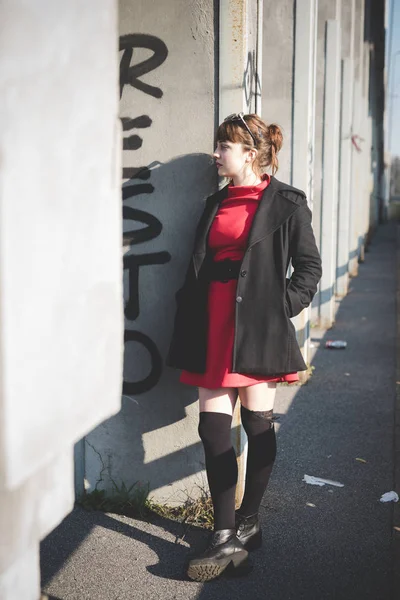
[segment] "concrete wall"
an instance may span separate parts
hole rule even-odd
[[[263,31],[263,46],[262,95],[262,117],[269,123],[278,123],[283,130],[284,140],[283,146],[279,157],[279,170],[276,177],[283,181],[291,181],[292,171],[292,138],[294,63],[294,30],[295,4],[293,0],[281,0],[277,2],[264,2]]]
[[[169,0],[162,5],[154,0],[121,0],[118,14],[114,1],[68,2],[37,0],[34,6],[20,0],[3,0],[0,10],[2,49],[0,56],[0,276],[1,282],[0,507],[0,599],[5,600],[37,600],[39,593],[38,550],[40,539],[59,523],[73,505],[73,444],[86,435],[77,447],[76,475],[90,492],[97,485],[111,489],[114,483],[148,482],[158,501],[174,503],[196,494],[196,484],[204,485],[203,454],[197,433],[197,399],[195,390],[178,384],[179,373],[163,366],[171,335],[176,291],[180,287],[191,251],[194,228],[205,197],[218,185],[211,159],[215,127],[226,109],[260,110],[266,120],[279,122],[286,133],[279,178],[293,182],[300,129],[304,126],[293,103],[308,97],[312,106],[307,106],[307,152],[300,154],[307,172],[304,187],[313,190],[314,205],[324,225],[322,205],[317,206],[315,152],[327,123],[311,125],[310,114],[324,106],[321,91],[326,85],[326,63],[314,79],[312,55],[308,52],[308,70],[295,73],[301,31],[308,31],[305,43],[311,49],[317,40],[310,9],[317,0],[285,0],[264,3],[263,42],[260,28],[262,3],[255,0]],[[355,276],[368,231],[381,215],[377,207],[384,172],[382,127],[384,98],[382,14],[373,3],[355,0],[354,14],[344,2],[328,3],[320,0],[320,10],[335,8],[335,14],[319,13],[318,29],[329,17],[349,73],[354,72],[354,97],[343,100],[351,113],[352,148],[349,217],[349,273]],[[122,375],[123,310],[122,295],[125,301],[125,369]],[[222,32],[228,18],[233,18],[229,41],[225,47]],[[118,115],[118,29],[122,138]],[[232,77],[225,88],[217,74],[221,68]],[[231,48],[237,49],[237,60],[228,67]],[[119,414],[110,418],[119,409],[123,378],[123,406]],[[318,33],[317,65],[322,60]],[[120,189],[121,169],[123,182],[122,205]]]
[[[292,0],[284,0],[278,3],[264,3],[263,34],[262,105],[262,116],[268,122],[275,122],[282,127],[284,138],[284,143],[279,157],[280,167],[276,177],[306,191],[311,209],[313,204],[314,188],[315,103],[316,55],[316,0],[301,0],[297,3]],[[298,339],[304,358],[308,361],[309,327],[309,311],[307,310],[294,320]]]
[[[366,40],[370,43],[369,100],[374,109],[371,114],[373,120],[372,125],[371,156],[374,178],[374,194],[371,194],[370,220],[369,227],[369,236],[371,236],[379,223],[384,220],[386,210],[384,197],[385,193],[385,164],[383,151],[384,145],[384,118],[385,96],[385,79],[383,75],[385,67],[385,12],[375,2],[369,2],[370,13],[366,35]]]
[[[106,417],[120,410],[123,330],[120,239],[122,227],[120,213],[120,129],[118,119],[118,71],[116,37],[116,4],[107,0],[62,2],[41,0],[29,5],[21,0],[5,0],[0,6],[0,202],[1,355],[0,434],[0,596],[2,600],[37,600],[39,596],[39,540],[60,522],[73,505],[73,444]]]
[[[313,206],[313,226],[318,247],[321,249],[322,223],[322,205],[323,201],[322,196],[323,174],[322,170],[323,144],[324,114],[325,84],[326,56],[326,24],[328,19],[336,19],[339,13],[339,5],[338,0],[319,0],[317,8],[317,50],[315,93],[315,141],[314,164],[314,183]],[[310,313],[312,322],[316,322],[320,321],[321,299],[320,288],[314,299]]]
[[[343,1],[311,0],[263,2],[262,31],[257,29],[262,4],[256,0],[178,1],[164,3],[161,20],[159,2],[121,0],[119,17],[121,82],[120,113],[124,127],[123,178],[124,242],[125,352],[124,393],[121,413],[98,427],[85,439],[81,460],[89,491],[98,486],[112,490],[115,484],[149,483],[152,495],[160,502],[176,503],[193,494],[205,483],[203,450],[197,433],[198,411],[196,390],[179,384],[179,373],[164,367],[175,309],[175,292],[180,286],[189,260],[194,228],[205,197],[218,186],[210,157],[216,124],[230,112],[259,110],[266,122],[277,122],[284,130],[284,139],[278,178],[306,190],[314,212],[314,226],[328,275],[324,290],[330,294],[327,303],[320,293],[317,299],[317,318],[321,319],[320,307],[329,303],[332,309],[324,324],[332,323],[337,270],[339,183],[342,146],[340,113],[341,89],[341,59],[357,56],[357,64],[349,67],[360,75],[366,71],[360,64],[364,13],[359,0],[349,7]],[[309,316],[306,310],[295,323],[306,361],[309,336]],[[354,198],[355,178],[348,173],[346,188],[353,205],[346,223],[349,238],[356,206],[365,207]],[[348,136],[353,129],[353,98],[346,99],[351,116],[347,119]],[[368,185],[360,165],[358,175],[363,186]],[[352,162],[351,137],[347,138],[347,150]],[[332,34],[327,43],[327,21]],[[343,261],[347,270],[349,247]],[[241,436],[237,446],[244,450]],[[353,226],[362,227],[365,219]],[[363,116],[367,105],[363,99]]]
[[[262,58],[263,38],[262,34],[263,12],[263,0],[221,0],[218,4],[218,31],[216,31],[218,40],[218,50],[215,54],[214,60],[218,65],[218,123],[222,121],[226,116],[235,112],[254,113],[260,114],[262,98]],[[240,506],[245,484],[245,467],[247,456],[247,437],[241,425],[240,414],[240,404],[238,401],[233,416],[232,425],[233,433],[232,437],[238,460],[238,482],[236,488],[236,504]]]
[[[121,84],[120,116],[124,125],[123,180],[125,242],[124,247],[125,351],[124,390],[121,413],[103,424],[85,439],[85,471],[90,491],[101,480],[101,486],[112,489],[112,480],[118,483],[148,482],[155,497],[161,501],[180,502],[184,497],[179,491],[196,487],[196,481],[203,482],[204,457],[197,431],[198,410],[196,389],[178,384],[179,372],[164,366],[172,330],[175,307],[175,293],[182,283],[192,248],[194,228],[206,197],[218,186],[211,156],[216,119],[215,93],[216,87],[215,32],[218,22],[215,18],[213,1],[170,0],[163,3],[161,19],[159,2],[123,0],[119,8]]]
[[[341,297],[347,294],[349,282],[348,264],[349,260],[349,240],[350,210],[352,199],[351,187],[352,169],[352,142],[354,75],[354,41],[355,19],[355,0],[342,2],[342,27],[341,48],[342,52],[341,75],[341,111],[340,134],[339,194],[338,211],[338,236],[336,262],[336,277],[335,292],[337,296]]]
[[[325,0],[320,0],[318,12],[318,66],[317,73],[314,226],[320,246],[323,263],[323,275],[318,293],[313,301],[312,320],[328,327],[334,322],[335,297],[347,294],[350,276],[357,276],[358,263],[364,259],[364,251],[368,233],[377,222],[379,213],[379,197],[383,188],[383,66],[383,20],[385,9],[384,4],[371,3],[360,0],[329,2]],[[340,37],[341,77],[338,85],[332,86],[332,77],[337,81],[337,56],[333,57],[327,43],[327,22],[329,18],[338,24]],[[340,126],[334,126],[330,132],[333,115],[337,114],[333,104],[333,97],[337,98],[337,91],[340,95]],[[366,36],[369,29],[370,40],[376,42],[376,53],[370,67],[370,43]],[[370,83],[370,71],[377,79]],[[375,141],[371,152],[373,136]],[[332,60],[336,66],[332,70]]]
[[[353,131],[352,166],[352,198],[350,210],[349,231],[349,248],[350,252],[349,265],[349,272],[350,276],[356,276],[358,273],[358,262],[360,251],[360,221],[362,197],[363,171],[362,172],[363,163],[361,155],[361,138],[365,139],[361,132],[363,128],[364,107],[363,102],[363,60],[365,4],[364,0],[356,0],[354,42],[354,81],[352,131]]]

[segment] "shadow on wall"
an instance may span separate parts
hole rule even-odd
[[[153,35],[141,33],[129,33],[120,37],[120,89],[123,138],[123,178],[124,250],[125,352],[122,408],[119,414],[99,426],[78,445],[81,465],[78,470],[93,489],[97,486],[111,488],[113,481],[130,486],[135,481],[149,482],[151,490],[166,487],[159,499],[167,500],[173,483],[204,470],[204,456],[197,432],[197,389],[179,384],[179,372],[165,367],[165,360],[170,342],[175,312],[175,294],[183,282],[192,250],[194,231],[206,197],[217,189],[217,176],[211,156],[206,154],[191,154],[177,157],[167,163],[154,162],[147,166],[137,166],[140,155],[138,151],[146,141],[145,133],[153,124],[151,106],[157,112],[153,98],[162,101],[164,93],[160,78],[170,51],[163,40]],[[259,91],[254,53],[249,53],[243,81],[246,98],[252,106]],[[217,46],[218,19],[214,23],[214,33]],[[214,14],[219,14],[218,2],[214,2]],[[150,152],[156,158],[158,151],[156,145]],[[218,93],[218,81],[216,77],[214,95]],[[159,69],[159,77],[153,77],[152,72]]]
[[[197,402],[197,389],[179,384],[179,372],[164,365],[171,337],[176,306],[175,295],[182,283],[193,248],[194,231],[206,199],[218,186],[211,154],[191,154],[178,157],[164,164],[158,162],[131,173],[131,177],[123,186],[124,236],[125,357],[122,408],[119,414],[104,422],[85,438],[85,477],[93,490],[97,483],[102,487],[112,489],[112,481],[130,484],[137,480],[150,483],[150,490],[169,485],[204,469],[203,451],[197,435],[197,419],[187,418],[187,408]],[[197,406],[192,406],[192,412],[197,416]],[[146,434],[156,432],[145,441]]]

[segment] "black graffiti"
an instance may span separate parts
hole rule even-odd
[[[153,36],[141,34],[131,34],[120,37],[120,49],[123,53],[120,64],[120,91],[121,97],[125,85],[129,85],[146,94],[160,99],[163,95],[163,90],[142,81],[140,77],[159,67],[166,59],[168,52],[166,45],[160,39]],[[125,316],[130,321],[134,321],[140,316],[140,296],[139,292],[140,268],[155,265],[163,265],[171,260],[170,254],[165,251],[140,254],[127,254],[124,258],[124,269],[128,274],[128,296],[125,307]],[[145,333],[128,329],[125,332],[125,343],[135,342],[144,347],[149,353],[151,365],[150,372],[144,379],[134,382],[123,381],[123,391],[126,395],[143,393],[152,389],[158,382],[162,373],[162,358],[156,345]],[[158,237],[162,230],[162,223],[153,215],[148,212],[134,207],[123,205],[123,220],[133,223],[131,228],[124,232],[124,245],[135,246]],[[122,172],[125,183],[122,189],[122,197],[123,201],[155,192],[152,183],[138,183],[138,181],[148,181],[151,177],[151,165],[139,167],[124,167]],[[147,114],[132,118],[122,117],[122,131],[131,131],[135,129],[145,129],[151,127],[153,121]],[[143,137],[134,133],[123,138],[123,150],[135,151],[143,146]],[[152,57],[131,66],[134,49],[143,48],[153,51]],[[143,226],[137,228],[137,223]]]
[[[146,128],[151,126],[152,122],[149,116],[143,115],[133,119],[127,118],[121,118],[124,132],[125,131],[135,128]]]
[[[129,255],[124,258],[124,269],[128,269],[129,277],[129,300],[125,307],[125,316],[130,320],[136,320],[140,314],[139,297],[139,270],[141,266],[160,265],[165,264],[170,261],[171,257],[169,253],[165,251],[162,251],[153,253],[137,255]]]
[[[255,51],[251,52],[248,52],[248,56],[246,68],[244,72],[243,81],[243,86],[245,94],[246,105],[252,110],[251,105],[253,98],[261,97],[261,84],[259,76],[256,65],[256,55]]]
[[[130,130],[134,128],[147,128],[151,126],[152,121],[149,116],[145,115],[132,119],[126,118],[122,118],[122,125],[124,131]],[[123,142],[123,150],[137,150],[142,146],[143,140],[139,135],[135,134],[128,137],[124,137]]]
[[[129,34],[120,37],[120,49],[123,53],[120,63],[120,93],[121,97],[125,85],[129,85],[143,92],[156,98],[161,98],[163,94],[161,89],[144,82],[138,78],[152,71],[160,66],[166,59],[168,55],[168,50],[164,42],[158,38],[154,36],[143,34]],[[151,50],[153,54],[151,57],[131,66],[132,55],[135,48],[143,48]]]
[[[131,207],[125,206],[123,209],[123,218],[144,223],[146,227],[126,232],[124,232],[124,245],[128,244],[131,245],[142,243],[158,236],[162,230],[162,224],[157,218],[147,212]]]
[[[146,166],[144,167],[136,167],[138,168],[133,167],[123,168],[122,177],[125,180],[132,180],[137,179],[146,180],[150,178],[151,172],[149,168]]]
[[[135,150],[139,149],[142,145],[143,141],[141,137],[137,135],[133,135],[131,136],[123,139],[123,149],[126,150]]]
[[[126,330],[124,337],[125,344],[133,342],[141,344],[148,352],[150,356],[151,364],[150,373],[142,380],[135,382],[123,381],[123,393],[127,395],[131,395],[143,393],[151,390],[161,377],[162,371],[162,359],[155,343],[146,335],[138,331]]]
[[[126,200],[133,197],[140,195],[146,194],[150,194],[154,192],[154,186],[151,184],[138,184],[136,185],[127,185],[122,188],[122,192],[123,200]]]

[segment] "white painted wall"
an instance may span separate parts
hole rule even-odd
[[[118,81],[116,4],[109,0],[63,2],[38,0],[34,4],[19,0],[4,0],[0,7],[0,290],[1,393],[0,398],[0,594],[2,600],[37,600],[39,596],[38,547],[40,539],[59,523],[73,505],[73,444],[97,424],[120,409],[123,322],[122,317],[120,183],[120,142],[117,85]]]

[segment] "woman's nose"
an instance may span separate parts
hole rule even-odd
[[[215,158],[218,158],[219,156],[219,152],[218,154],[217,150],[215,150],[212,156]]]

